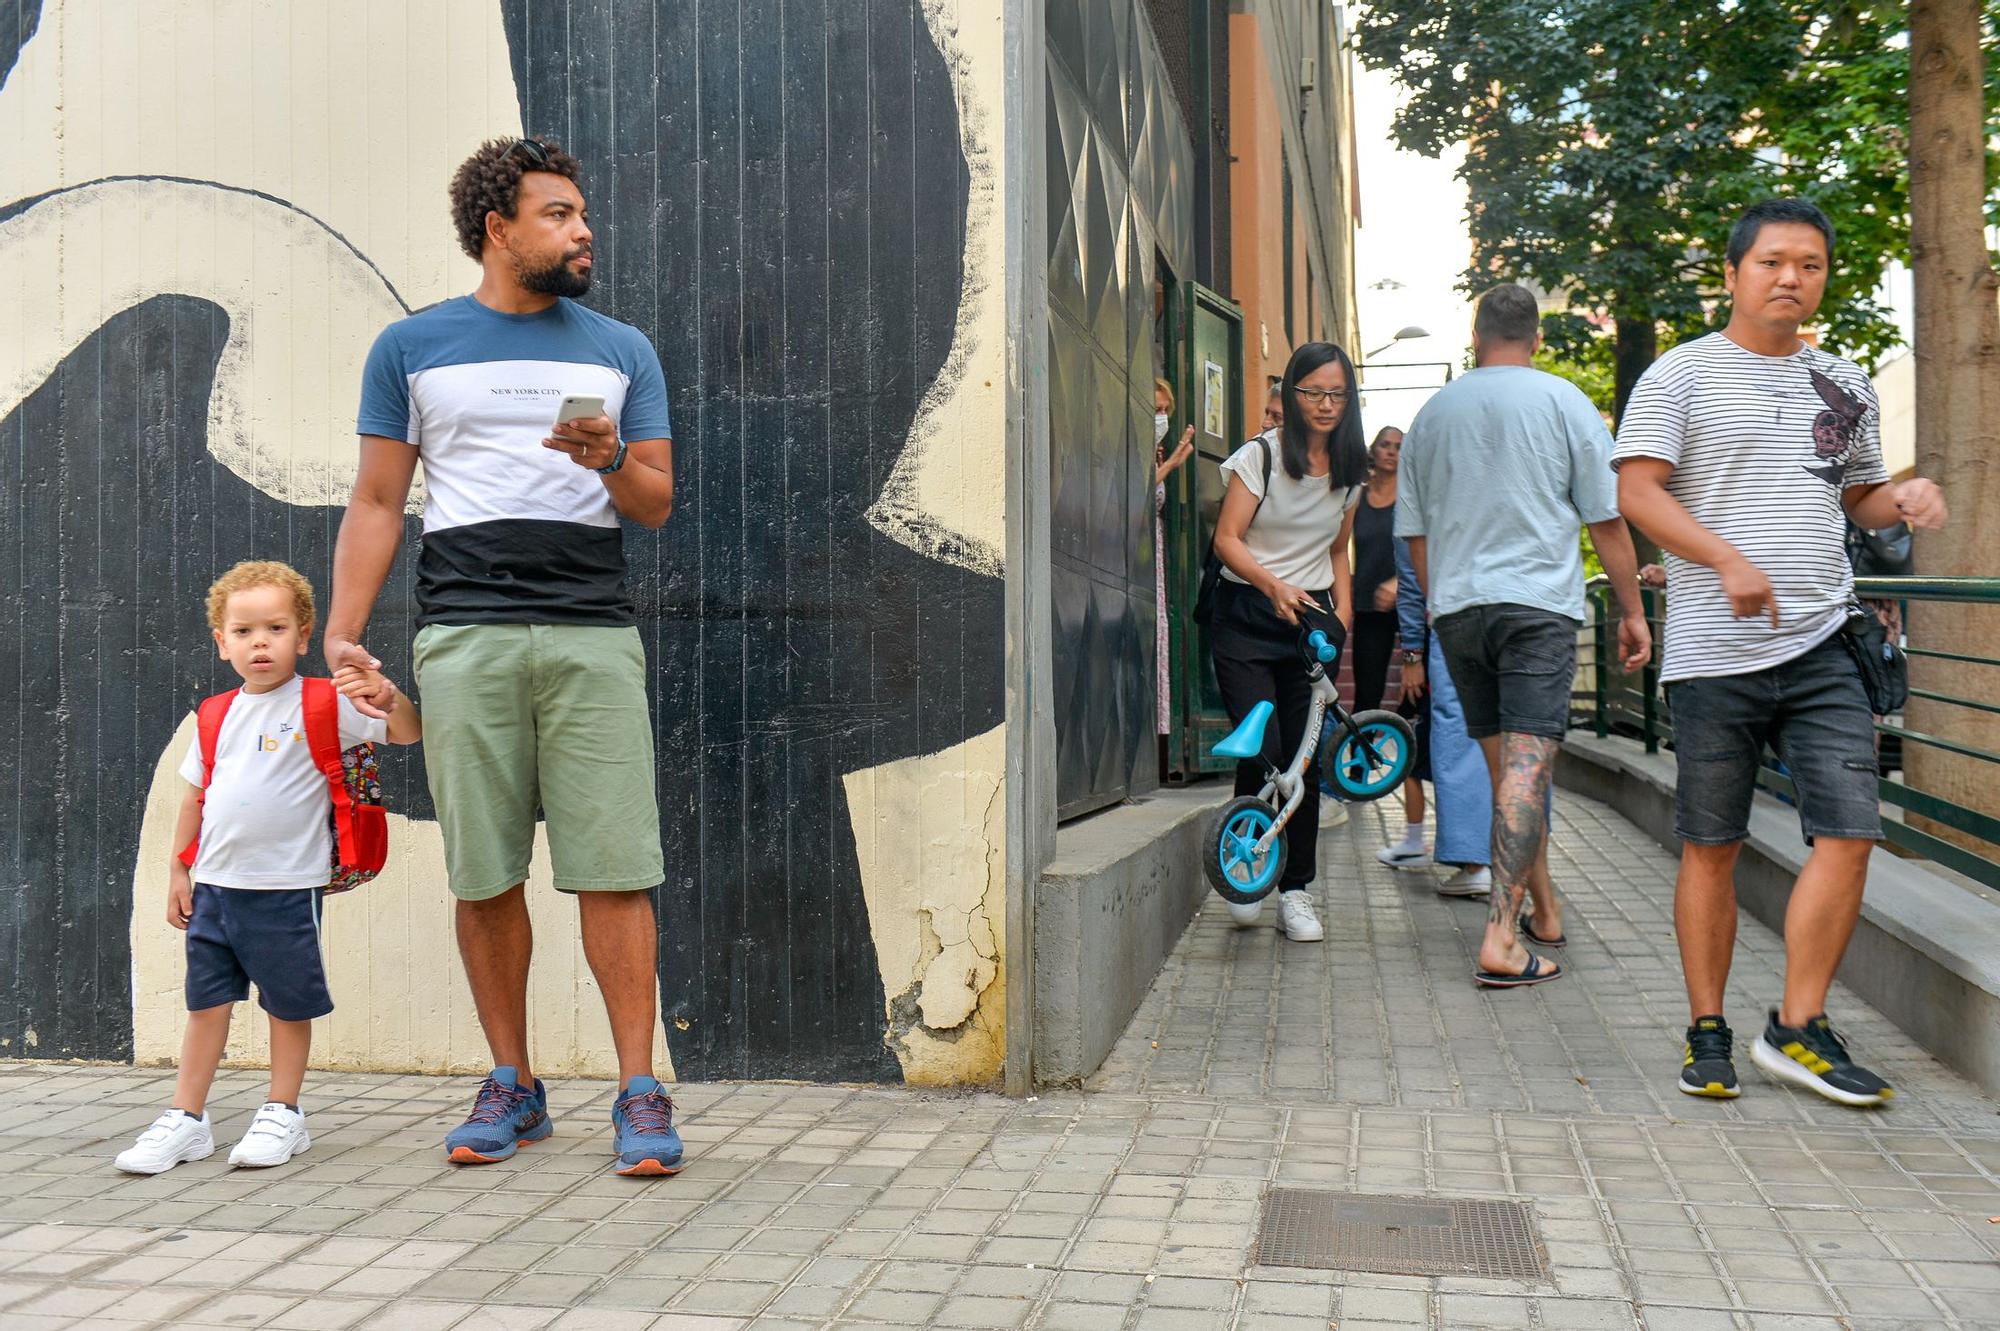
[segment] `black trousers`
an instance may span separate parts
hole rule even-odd
[[[1379,708],[1385,693],[1389,666],[1398,634],[1398,616],[1393,612],[1371,611],[1356,611],[1352,642],[1352,659],[1354,687],[1354,708],[1356,712]]]
[[[1300,628],[1283,623],[1260,592],[1224,579],[1218,586],[1209,636],[1212,661],[1221,698],[1232,724],[1239,724],[1259,701],[1274,704],[1276,726],[1266,726],[1262,761],[1239,761],[1235,781],[1236,795],[1256,795],[1265,783],[1267,766],[1281,769],[1288,766],[1303,736],[1310,711],[1311,686],[1300,645],[1309,629],[1322,628],[1336,644],[1344,644],[1345,631],[1331,612],[1331,594],[1317,591],[1314,598],[1328,608]],[[1304,797],[1285,829],[1286,863],[1278,886],[1281,891],[1302,890],[1315,879],[1320,799],[1316,755],[1304,771]]]

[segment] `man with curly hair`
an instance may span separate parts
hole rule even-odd
[[[545,1090],[529,1069],[527,983],[532,941],[525,892],[538,809],[544,817],[556,889],[576,895],[585,955],[603,992],[621,1073],[613,1114],[619,1174],[643,1176],[677,1173],[683,1152],[669,1100],[653,1074],[657,931],[650,891],[664,880],[644,654],[626,587],[620,517],[657,528],[669,517],[673,491],[668,403],[659,359],[642,332],[575,303],[591,285],[592,237],[576,159],[545,138],[485,142],[454,174],[449,199],[461,247],[483,270],[477,290],[394,323],[379,336],[366,364],[359,417],[360,470],[337,544],[324,650],[331,668],[377,665],[359,641],[396,552],[415,464],[424,462],[427,498],[416,588],[420,615],[413,662],[428,721],[426,767],[444,841],[461,957],[495,1064],[467,1121],[446,1136],[448,1158],[463,1165],[498,1161],[552,1132]],[[555,423],[565,396],[602,398],[596,417]]]

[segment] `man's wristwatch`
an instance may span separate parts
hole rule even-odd
[[[1401,663],[1405,665],[1422,663],[1425,655],[1420,650],[1412,649],[1401,649]]]
[[[611,462],[605,466],[591,469],[599,474],[606,475],[619,471],[625,463],[628,449],[627,443],[624,439],[620,438],[615,455]]]

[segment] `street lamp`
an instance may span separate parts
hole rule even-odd
[[[1373,352],[1367,353],[1364,359],[1370,359],[1390,349],[1397,343],[1404,340],[1423,338],[1430,336],[1427,330],[1419,326],[1411,325],[1404,327],[1395,334],[1391,342]]]

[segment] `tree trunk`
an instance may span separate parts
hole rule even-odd
[[[1620,318],[1615,319],[1614,366],[1614,421],[1621,422],[1627,405],[1639,379],[1659,355],[1657,325],[1649,318]],[[1661,562],[1661,548],[1634,524],[1631,528],[1640,565]]]
[[[1915,332],[1917,471],[1941,483],[1952,513],[1946,530],[1917,534],[1917,572],[1928,576],[2000,574],[1990,538],[1993,516],[2000,508],[2000,281],[1992,267],[1983,232],[1985,165],[1981,0],[1914,0],[1911,6],[1910,153]],[[2000,770],[1990,764],[1910,743],[1904,757],[1911,787],[2000,815]],[[1910,645],[2000,659],[2000,605],[1912,604]],[[2000,751],[2000,717],[1967,708],[1913,698],[1906,715],[1909,729]],[[2000,702],[2000,668],[1914,658],[1912,687],[1991,703]],[[1976,839],[1954,833],[1951,839],[1978,848]],[[1942,836],[1946,830],[1926,820],[1919,825]]]
[[[1626,407],[1640,377],[1659,356],[1657,326],[1651,319],[1618,317],[1615,321],[1614,366],[1614,421],[1621,421]]]

